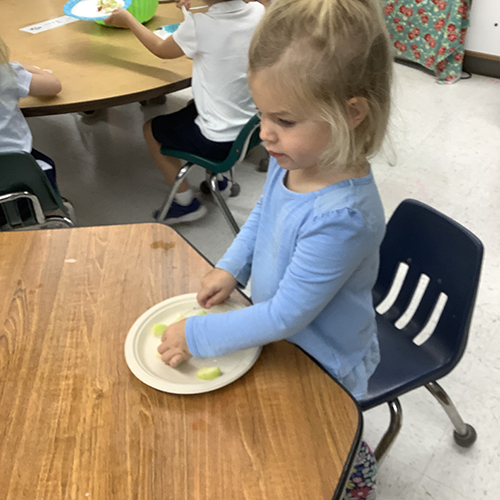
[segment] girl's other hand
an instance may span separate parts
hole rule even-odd
[[[191,0],[176,0],[176,7],[180,9],[182,9],[183,6],[184,8],[185,6],[186,10],[190,10],[191,4]]]
[[[103,20],[104,24],[108,25],[112,25],[116,27],[123,28],[130,28],[130,24],[131,20],[135,19],[130,12],[121,8],[113,10],[109,16]]]
[[[218,305],[224,303],[237,286],[237,281],[232,274],[222,269],[215,268],[201,278],[201,287],[197,296],[197,300],[200,306],[206,309],[210,308],[214,305]]]
[[[168,326],[162,336],[162,342],[158,348],[162,361],[172,367],[176,367],[183,361],[192,357],[187,344],[185,332],[186,319]]]

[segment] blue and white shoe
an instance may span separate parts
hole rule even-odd
[[[218,185],[219,191],[224,198],[227,199],[231,196],[231,189],[233,184],[227,177],[223,176],[223,180],[222,181],[220,180],[218,181]]]
[[[207,209],[203,204],[202,206],[197,198],[193,198],[192,202],[187,206],[179,204],[174,200],[163,222],[169,225],[185,222],[191,222],[199,219],[206,215]],[[157,217],[157,211],[154,216]]]

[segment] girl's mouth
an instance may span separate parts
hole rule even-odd
[[[269,155],[277,159],[286,155],[283,154],[281,153],[278,153],[271,151],[268,150]]]

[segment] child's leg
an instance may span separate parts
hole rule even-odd
[[[163,174],[168,184],[172,186],[182,166],[181,159],[166,156],[161,153],[161,144],[154,138],[151,124],[153,120],[149,120],[143,125],[144,136],[149,150],[155,162],[158,166]],[[178,193],[182,193],[189,189],[189,185],[185,179],[180,185],[178,189]]]
[[[377,466],[374,454],[367,444],[364,440],[354,461],[353,470],[347,484],[343,500],[375,500],[376,496],[376,480]]]
[[[146,142],[153,158],[163,174],[168,184],[172,186],[182,166],[181,160],[175,158],[162,155],[160,147],[175,149],[217,161],[224,161],[231,148],[232,142],[217,143],[204,137],[195,121],[197,116],[196,105],[192,101],[184,108],[172,114],[158,116],[144,124],[143,130]],[[196,220],[207,213],[206,209],[195,196],[188,183],[185,179],[180,185],[170,208],[165,218],[165,222],[171,224],[179,222],[187,222]]]

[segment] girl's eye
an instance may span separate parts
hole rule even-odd
[[[296,122],[295,122],[288,120],[282,119],[278,119],[279,124],[282,126],[286,128],[290,128],[294,126],[295,126]]]

